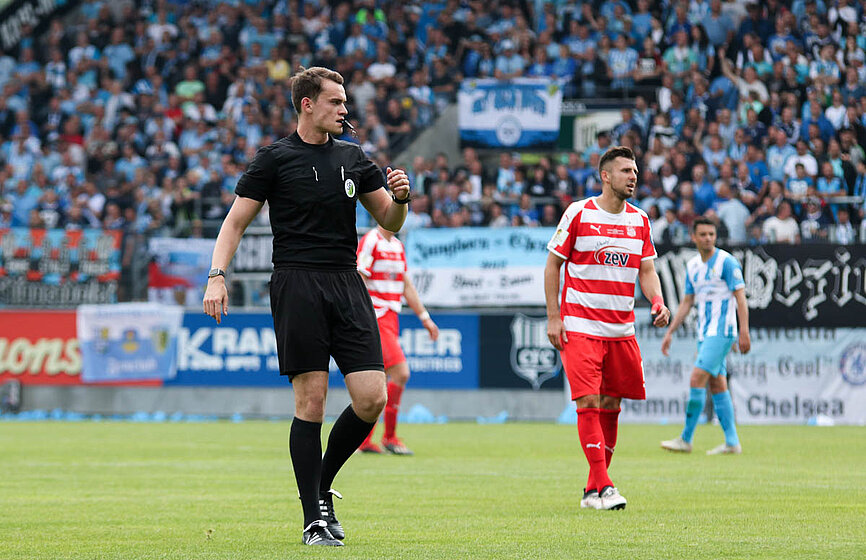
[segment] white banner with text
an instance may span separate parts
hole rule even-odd
[[[544,306],[543,272],[548,252],[546,246],[555,228],[458,228],[454,229],[419,229],[411,231],[405,243],[409,274],[418,291],[420,297],[427,305],[443,307],[529,305]]]
[[[727,361],[731,390],[738,422],[744,424],[803,424],[825,416],[837,424],[866,425],[866,329],[844,328],[752,328],[751,333],[752,350],[747,355],[730,352]],[[647,401],[624,400],[622,404],[622,420],[629,422],[668,422],[679,425],[683,420],[689,389],[689,380],[696,356],[697,336],[695,330],[682,328],[675,335],[668,358],[660,352],[664,329],[656,329],[645,323],[636,325],[638,341],[641,349],[647,393]]]

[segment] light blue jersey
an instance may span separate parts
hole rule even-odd
[[[737,333],[736,301],[733,292],[745,286],[741,267],[735,258],[725,250],[717,249],[705,264],[699,254],[689,260],[686,266],[686,279],[685,294],[694,294],[699,319],[698,324],[699,341],[708,337],[734,337]]]

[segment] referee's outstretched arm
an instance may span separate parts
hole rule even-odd
[[[387,167],[387,187],[392,194],[383,189],[378,189],[369,193],[363,193],[359,195],[359,199],[367,210],[382,227],[393,232],[398,232],[401,228],[407,215],[407,204],[410,194],[410,188],[408,176],[403,170]]]
[[[211,267],[212,271],[217,270],[224,272],[227,268],[236,251],[243,233],[262,208],[264,203],[253,199],[237,196],[220,229],[214,248]],[[203,302],[204,312],[220,323],[222,314],[227,314],[228,308],[228,298],[224,274],[209,274],[208,283]]]

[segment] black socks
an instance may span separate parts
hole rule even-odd
[[[319,482],[322,469],[321,423],[305,421],[295,417],[291,425],[289,444],[290,454],[304,514],[304,527],[321,518],[319,506]]]
[[[342,466],[355,451],[375,426],[375,422],[369,423],[358,417],[350,404],[336,421],[330,433],[326,452],[321,464],[321,475],[318,488],[322,492],[327,492],[330,488],[336,475]]]

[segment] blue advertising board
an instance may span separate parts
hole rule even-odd
[[[165,381],[166,386],[180,385],[253,386],[288,386],[288,379],[279,375],[276,345],[272,316],[267,313],[253,313],[233,312],[224,318],[219,326],[214,319],[200,312],[187,312],[184,316],[183,324],[178,337],[178,367],[175,379]]]
[[[474,314],[438,314],[431,316],[439,328],[439,337],[435,342],[431,340],[427,331],[415,315],[400,315],[400,345],[406,357],[411,376],[409,387],[417,389],[477,389],[479,385],[479,316]],[[340,374],[332,360],[331,376],[329,382],[329,386],[341,386],[343,382]]]
[[[178,337],[177,377],[165,381],[165,386],[288,386],[288,379],[279,375],[276,343],[271,315],[267,313],[230,313],[218,326],[212,318],[200,312],[187,312]],[[457,315],[445,314],[433,316],[440,329],[440,338],[435,342],[431,341],[427,332],[414,316],[401,316],[400,340],[412,375],[411,388],[475,389],[479,382],[479,317],[475,315]],[[343,386],[342,377],[332,360],[330,385]]]

